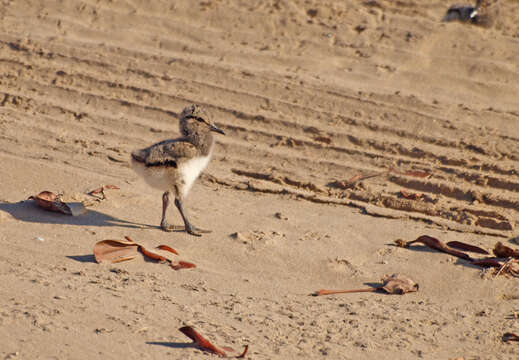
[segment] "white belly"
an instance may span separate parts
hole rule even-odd
[[[182,177],[184,181],[184,185],[182,190],[184,198],[188,194],[195,181],[199,176],[202,171],[206,168],[211,158],[211,154],[207,155],[209,156],[194,158],[181,164],[179,169]]]
[[[135,172],[139,175],[145,180],[147,184],[154,188],[159,189],[163,191],[167,191],[171,190],[172,182],[170,177],[166,168],[160,167],[147,167],[142,163],[137,161],[132,158],[131,165]]]

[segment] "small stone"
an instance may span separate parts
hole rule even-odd
[[[287,217],[280,212],[276,212],[274,215],[277,219],[284,220],[288,220],[288,217]]]

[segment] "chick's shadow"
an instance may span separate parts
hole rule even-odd
[[[179,349],[186,348],[197,348],[195,344],[192,342],[158,342],[154,341],[156,342],[146,342],[146,344],[151,345],[165,346],[166,347]]]
[[[111,216],[92,209],[87,209],[87,212],[78,216],[72,216],[45,210],[39,207],[31,200],[27,200],[16,203],[0,202],[0,210],[9,214],[14,218],[21,221],[32,223],[69,225],[86,226],[114,226],[137,229],[148,228],[155,228],[155,226],[123,220]]]

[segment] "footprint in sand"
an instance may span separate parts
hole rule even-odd
[[[248,246],[249,250],[257,250],[264,247],[269,246],[275,245],[284,239],[286,235],[275,231],[248,231],[246,232],[238,232],[231,234],[231,238],[236,240],[241,243]]]

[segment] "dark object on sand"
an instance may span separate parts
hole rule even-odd
[[[444,22],[457,21],[466,22],[485,27],[491,27],[495,22],[499,14],[499,7],[498,0],[477,0],[475,6],[467,5],[454,5],[449,8],[443,19]]]

